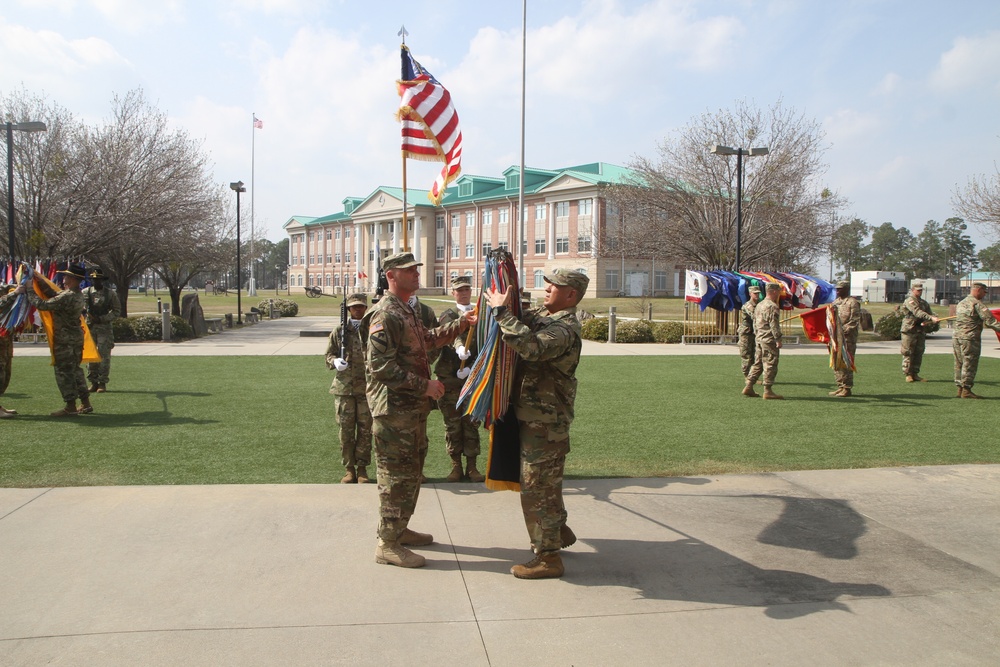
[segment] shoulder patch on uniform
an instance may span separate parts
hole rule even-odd
[[[374,333],[370,333],[369,338],[369,345],[376,353],[380,354],[385,353],[388,348],[387,332],[381,331],[381,325],[379,325],[379,330]]]
[[[379,332],[383,330],[383,324],[381,320],[379,320],[371,325],[369,329],[369,335]]]

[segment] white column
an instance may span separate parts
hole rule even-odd
[[[392,253],[396,254],[400,252],[400,242],[402,231],[400,228],[400,221],[397,219],[393,221],[392,248]]]
[[[414,224],[413,243],[413,249],[414,257],[417,262],[421,262],[421,242],[422,216],[415,216]]]
[[[599,227],[598,222],[598,197],[592,197],[591,214],[591,253],[592,257],[598,257],[598,240],[597,236]]]
[[[548,226],[547,243],[547,259],[551,260],[555,258],[555,224],[554,207],[550,202],[545,205]]]

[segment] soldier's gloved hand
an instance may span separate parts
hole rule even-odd
[[[338,372],[344,370],[348,368],[348,362],[341,358],[335,358],[334,363],[335,368]]]
[[[456,348],[456,352],[460,360],[466,360],[470,358],[471,354],[464,345],[460,345]]]
[[[460,379],[466,379],[470,375],[471,369],[470,367],[461,367],[457,372],[457,377]]]

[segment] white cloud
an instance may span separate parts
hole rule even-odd
[[[861,139],[879,130],[881,126],[881,121],[876,115],[857,111],[853,109],[839,109],[832,115],[825,117],[822,124],[827,139],[836,145],[842,142]]]
[[[1000,90],[1000,31],[992,31],[980,37],[960,37],[956,39],[952,48],[941,56],[937,68],[930,74],[930,85],[939,91],[950,92],[975,87],[987,87],[994,90]]]
[[[891,96],[899,90],[902,83],[902,80],[900,76],[894,72],[888,72],[883,78],[876,87],[875,92],[877,95],[884,96]]]

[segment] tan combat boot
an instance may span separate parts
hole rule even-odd
[[[750,397],[758,397],[758,394],[754,391],[753,387],[753,383],[747,382],[744,388],[741,392],[743,396]]]
[[[916,382],[928,382],[928,380],[919,376],[920,375],[914,374],[913,375],[913,381]]]
[[[357,483],[362,484],[368,484],[371,480],[368,475],[366,468],[366,466],[358,466],[356,475],[357,479]]]
[[[763,393],[762,398],[766,400],[782,400],[785,398],[783,396],[779,395],[772,391],[772,387],[765,384]]]
[[[398,543],[404,546],[425,546],[433,544],[433,538],[431,534],[426,534],[417,532],[410,529],[406,528],[399,538]]]
[[[960,386],[957,386],[957,392],[956,397],[961,398],[963,397],[964,388]]]
[[[476,465],[476,457],[467,457],[466,471],[465,474],[470,481],[476,483],[481,483],[485,481],[485,476],[478,471]]]
[[[461,460],[461,454],[452,457],[451,462],[451,470],[446,478],[446,482],[460,482],[463,475]]]
[[[828,396],[834,397],[838,397],[841,396],[842,388],[838,387],[835,391],[828,392]]]
[[[561,577],[564,573],[564,567],[560,555],[558,551],[546,551],[536,555],[530,562],[520,565],[516,565],[511,568],[511,573],[516,577],[522,579],[532,579],[555,578]]]
[[[397,542],[388,542],[379,538],[375,554],[375,563],[393,565],[406,568],[417,568],[422,567],[427,563],[424,557],[414,553]]]
[[[563,524],[560,529],[561,548],[566,548],[572,546],[577,540],[575,533],[565,524]]]
[[[348,484],[357,483],[357,478],[354,466],[348,466],[346,469],[346,473],[340,481],[341,484]]]
[[[970,399],[982,399],[983,397],[973,393],[970,389],[963,389],[962,391],[961,398]]]
[[[838,394],[839,397],[850,397],[852,394],[852,389],[849,387],[843,387]]]

